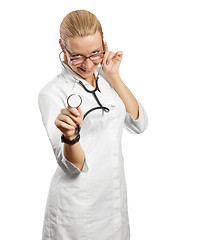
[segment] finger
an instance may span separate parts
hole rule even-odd
[[[121,60],[123,56],[123,51],[119,51],[115,53],[114,59],[116,59]]]
[[[74,113],[73,115],[71,111],[74,111],[72,109],[66,108],[67,109],[63,109],[61,110],[61,114],[62,114],[66,116],[68,116],[76,123],[80,120],[78,118],[81,116],[75,116]],[[76,110],[77,112],[77,109]]]
[[[107,42],[104,42],[104,50],[105,52],[109,52],[109,50]]]
[[[123,53],[119,51],[120,52],[118,52],[113,56],[112,61],[112,62],[117,63],[117,62],[121,62],[123,54]]]
[[[105,53],[102,61],[102,65],[104,65],[106,62],[107,58],[109,54],[109,51],[107,43],[108,42],[104,42],[104,49]]]
[[[83,117],[83,114],[80,106],[78,107],[77,108],[78,112],[79,112],[81,117]]]
[[[70,116],[65,116],[67,115],[60,114],[58,117],[59,120],[64,122],[70,125],[71,125],[71,126],[76,128],[77,126],[75,122],[74,122]]]
[[[61,110],[61,114],[68,115],[70,111],[69,110],[68,108],[64,108],[62,109]]]
[[[80,115],[79,111],[75,108],[73,108],[69,106],[68,107],[67,109],[72,113],[70,114],[73,114],[75,116],[80,116]]]
[[[115,53],[114,52],[110,52],[108,56],[106,61],[106,65],[109,65],[112,59],[115,55]]]
[[[55,124],[59,129],[74,130],[76,129],[72,126],[62,121],[61,122],[58,118],[55,120]]]

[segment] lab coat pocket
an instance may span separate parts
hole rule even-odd
[[[88,183],[87,176],[86,174],[72,175],[67,175],[67,174],[61,176],[59,196],[59,200],[58,215],[60,215],[71,218],[78,219],[86,218],[87,215],[89,210],[88,207],[89,196],[88,191]]]

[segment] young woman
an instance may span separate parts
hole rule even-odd
[[[124,169],[124,159],[122,154],[121,141],[123,128],[138,134],[144,131],[148,125],[147,113],[142,105],[133,95],[124,83],[119,74],[119,68],[123,55],[121,51],[115,53],[109,50],[107,43],[103,41],[103,33],[100,23],[93,13],[83,10],[78,10],[70,13],[65,16],[60,26],[60,44],[63,55],[63,62],[60,57],[62,71],[55,78],[42,88],[38,96],[39,104],[43,122],[53,149],[58,165],[50,186],[45,212],[43,230],[43,240],[53,239],[60,240],[130,240],[130,232],[127,205],[127,193]],[[79,94],[82,101],[81,106],[75,107],[67,105],[67,99],[73,94]],[[134,152],[129,160],[134,161],[135,157]]]

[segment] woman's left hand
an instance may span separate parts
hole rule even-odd
[[[110,75],[118,74],[119,67],[123,56],[123,52],[121,51],[115,52],[117,53],[111,52],[109,51],[108,46],[106,42],[104,42],[105,52],[102,62],[102,68],[105,74],[105,75],[109,76]]]

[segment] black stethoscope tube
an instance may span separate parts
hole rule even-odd
[[[84,114],[83,119],[84,120],[87,115],[91,112],[97,109],[101,109],[106,112],[109,112],[110,111],[109,108],[102,106],[102,105],[99,100],[95,92],[98,88],[98,83],[99,75],[96,79],[96,88],[93,90],[88,90],[80,80],[79,83],[87,92],[92,93],[95,98],[97,102],[100,106],[101,107],[95,107],[91,109]],[[78,130],[78,134],[80,131],[80,127],[77,123]]]
[[[97,102],[100,106],[101,107],[96,107],[91,109],[85,113],[83,118],[84,120],[86,116],[92,111],[98,109],[102,109],[106,112],[109,112],[110,111],[109,108],[102,106],[102,105],[99,100],[95,92],[98,88],[98,83],[99,75],[96,79],[96,88],[93,90],[88,90],[80,80],[79,83],[87,92],[92,93],[95,98]]]
[[[110,111],[109,108],[102,106],[102,105],[99,100],[95,92],[97,91],[98,87],[98,82],[100,70],[99,69],[98,77],[97,75],[96,82],[96,88],[94,90],[90,90],[86,88],[84,84],[83,85],[82,81],[79,80],[78,82],[87,92],[92,93],[97,102],[100,106],[101,107],[95,107],[91,109],[84,114],[83,119],[84,120],[87,115],[92,111],[97,109],[101,109],[106,112],[109,112]],[[59,54],[59,57],[60,61],[65,69],[66,69],[66,68],[61,60],[60,56],[63,51]],[[77,123],[78,130],[78,134],[80,131],[80,127]]]

